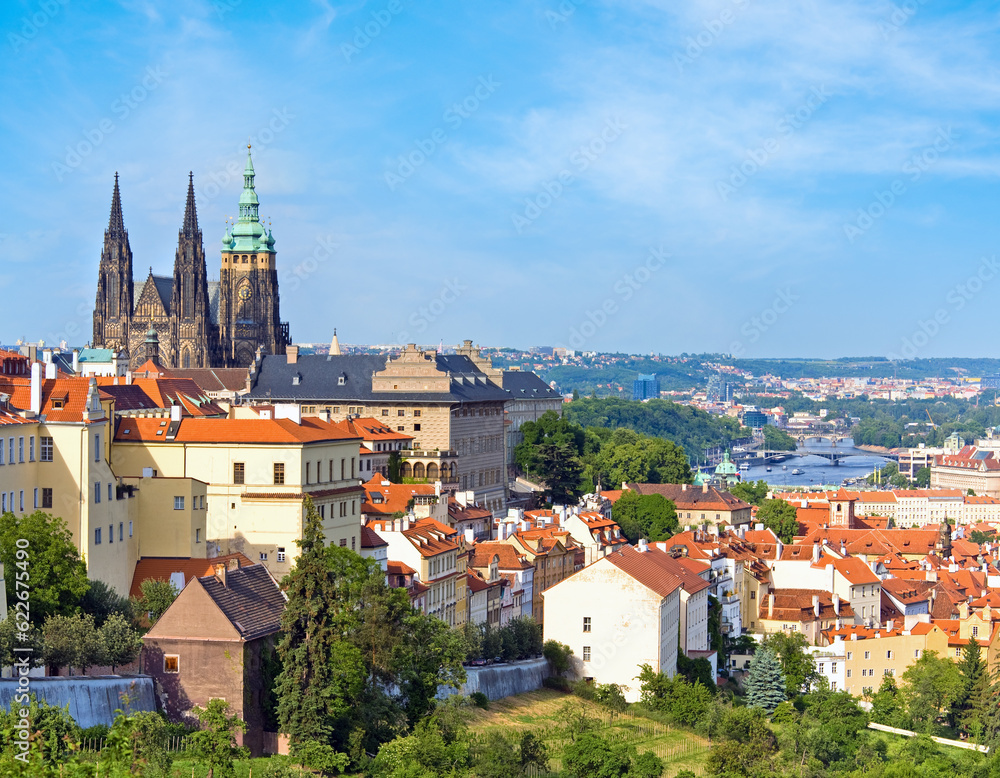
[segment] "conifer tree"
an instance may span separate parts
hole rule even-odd
[[[747,706],[762,708],[767,715],[771,714],[780,703],[786,701],[786,681],[781,665],[776,656],[771,650],[765,647],[758,648],[750,665],[744,684]]]

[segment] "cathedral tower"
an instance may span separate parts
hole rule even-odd
[[[246,367],[252,362],[259,346],[268,354],[283,354],[289,339],[288,324],[280,322],[278,284],[273,237],[260,220],[258,199],[254,187],[254,170],[248,144],[248,154],[244,175],[244,186],[239,202],[239,217],[230,231],[228,226],[222,241],[219,311],[220,348],[224,351],[222,358],[228,367]]]
[[[201,231],[198,225],[193,180],[193,173],[189,173],[189,184],[183,222],[179,234],[174,266],[172,292],[170,304],[171,345],[172,351],[165,360],[169,364],[182,368],[210,367],[218,361],[215,357],[219,340],[218,331],[212,324],[208,289],[206,263]]]
[[[101,255],[93,325],[93,343],[95,347],[104,347],[118,350],[127,348],[133,309],[132,254],[123,220],[118,178],[116,173],[108,228],[104,234],[104,245]]]

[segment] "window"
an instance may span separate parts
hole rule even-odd
[[[756,592],[755,590],[751,590],[750,593],[750,600],[755,600]]]
[[[265,552],[260,552],[259,557],[261,562],[267,561],[269,555]]]
[[[399,432],[403,432],[405,431],[405,427],[402,425],[400,425],[395,429]]]
[[[53,508],[53,490],[50,488],[42,488],[42,501],[41,508]]]
[[[819,673],[822,674],[825,672],[825,664],[821,662],[819,663],[818,664],[818,668],[817,668]]]
[[[196,528],[195,540],[196,544],[201,542],[201,535],[200,537],[201,530],[200,528]]]
[[[29,436],[29,462],[35,462],[35,436]]]
[[[837,671],[837,662],[832,662],[831,665],[831,673],[836,673]]]
[[[340,464],[340,479],[343,480],[346,478],[346,459],[342,458]]]
[[[7,495],[5,491],[4,493],[0,494],[0,511],[7,513]]]
[[[245,483],[245,463],[241,462],[235,462],[233,465],[233,483],[241,485]]]
[[[342,547],[346,547],[347,543],[346,538],[341,538],[339,542],[339,546]]]
[[[25,462],[24,455],[24,437],[22,436],[18,438],[18,462],[21,463]]]
[[[413,416],[416,417],[420,417],[421,415],[421,411],[419,410],[414,410],[413,412]]]
[[[402,417],[405,416],[405,410],[399,409],[401,410],[397,410],[397,415],[398,417]]]
[[[305,481],[307,485],[311,482],[311,462],[306,462]]]
[[[114,529],[113,525],[109,525],[109,527],[108,540],[109,544],[114,542]]]
[[[129,533],[128,533],[130,538],[133,537],[133,522],[129,520]]]
[[[94,484],[95,490],[94,489],[95,497],[95,503],[100,503],[101,499],[101,485],[99,481]]]
[[[39,506],[38,500],[39,494],[39,490],[36,486],[33,493],[33,508],[37,509]]]
[[[274,463],[273,470],[273,481],[275,485],[283,485],[285,482],[285,468],[284,463]]]
[[[98,526],[95,530],[95,545],[100,545],[102,541],[102,529]]]
[[[113,499],[113,485],[110,483],[107,484],[108,488],[107,490],[108,494],[108,498],[107,496],[108,501],[112,501]]]
[[[124,538],[124,523],[120,521],[119,526],[119,533],[118,531],[119,538],[119,542],[123,542]]]
[[[277,547],[277,562],[281,563],[285,562],[285,558],[286,556],[285,551],[285,547]]]
[[[351,550],[354,551],[356,550],[356,536],[352,536],[351,541]]]
[[[583,632],[587,633],[591,633],[591,627],[592,623],[591,621],[591,617],[583,617]]]
[[[955,651],[955,655],[956,657],[960,657],[961,655],[961,649],[960,647],[956,647]]]
[[[977,625],[973,625],[972,630],[972,636],[974,637],[978,637],[978,627]]]
[[[870,658],[870,651],[865,651],[864,654],[864,658],[865,660],[869,660]]]
[[[417,423],[413,425],[413,429],[415,433],[421,431],[421,424]]]
[[[591,659],[591,646],[583,646],[582,653],[582,658],[584,662],[589,662]]]
[[[99,463],[101,456],[101,440],[100,433],[96,433],[94,437],[94,461]]]
[[[179,655],[174,655],[166,654],[163,659],[163,673],[170,673],[174,674],[179,673]]]
[[[887,653],[887,659],[891,660],[893,657],[893,652],[890,650],[888,650]]]
[[[184,496],[174,496],[174,510],[184,510]]]
[[[15,464],[15,440],[12,436],[9,440],[9,455],[8,460],[10,464]]]
[[[19,490],[19,511],[24,513],[24,490]]]

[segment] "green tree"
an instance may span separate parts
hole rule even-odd
[[[69,713],[68,704],[61,708],[36,699],[32,693],[23,707],[27,708],[30,725],[29,740],[29,768],[20,774],[25,776],[50,775],[61,775],[60,771],[73,762],[72,754],[79,749],[80,729]],[[0,706],[0,752],[11,755],[19,738],[16,726],[20,723],[20,709],[6,710]],[[45,773],[46,768],[52,772]]]
[[[571,663],[570,657],[573,653],[571,647],[553,640],[547,640],[543,646],[543,656],[548,660],[550,665],[555,672],[557,676],[561,676],[570,669]]]
[[[82,598],[80,605],[82,612],[91,614],[94,618],[96,627],[100,628],[112,614],[119,614],[130,621],[135,617],[133,605],[129,598],[118,594],[114,589],[102,580],[98,579],[89,581],[89,588]]]
[[[106,653],[101,633],[95,627],[93,616],[79,613],[72,616],[51,615],[47,618],[42,628],[43,654],[46,664],[54,668],[66,667],[79,669],[85,674],[88,667],[105,663]]]
[[[765,448],[769,450],[780,451],[794,451],[797,446],[795,438],[785,432],[769,424],[762,427]]]
[[[214,698],[204,708],[196,707],[194,711],[199,720],[200,729],[189,736],[190,748],[192,755],[210,769],[214,778],[233,778],[235,774],[234,760],[249,757],[248,749],[236,745],[236,733],[245,731],[246,723],[235,716],[229,716],[229,703],[219,698]]]
[[[769,485],[764,480],[759,480],[755,482],[740,482],[729,488],[729,492],[734,496],[752,505],[759,505],[765,498],[770,489]]]
[[[713,746],[705,765],[710,775],[728,778],[762,778],[778,774],[773,763],[774,757],[778,750],[777,739],[765,720],[764,713],[759,707],[729,708],[717,730],[718,742]],[[779,683],[778,690],[784,685]]]
[[[763,523],[765,527],[772,530],[783,543],[790,543],[799,530],[795,507],[784,500],[766,499],[760,503],[757,514],[757,521]]]
[[[905,703],[893,676],[885,675],[879,688],[872,698],[871,720],[875,722],[889,726],[907,728],[907,723],[905,709]]]
[[[179,592],[176,587],[170,580],[144,579],[140,585],[141,595],[136,602],[135,607],[140,611],[147,614],[150,624],[154,624],[173,602]]]
[[[940,657],[933,651],[925,651],[902,675],[908,714],[918,729],[923,732],[932,733],[936,722],[940,717],[948,714],[952,704],[961,692],[962,678],[957,665],[949,659]]]
[[[581,482],[583,471],[583,465],[570,446],[546,443],[537,446],[536,463],[537,472],[545,483],[544,495],[550,503],[566,504],[574,504],[582,493]]]
[[[680,528],[674,503],[658,494],[642,495],[627,489],[614,504],[612,514],[627,539],[634,544],[642,537],[650,541],[666,540],[679,532]]]
[[[616,778],[620,776],[632,776],[646,778],[662,775],[663,763],[653,755],[649,754],[638,755],[634,746],[623,743],[611,744],[595,732],[584,732],[578,736],[565,748],[563,757],[564,773],[568,778]]]
[[[914,475],[914,482],[917,488],[921,488],[924,489],[930,487],[930,479],[931,473],[930,469],[926,467],[923,467],[918,469]]]
[[[524,423],[521,428],[523,440],[515,449],[514,456],[517,466],[530,475],[546,478],[548,471],[548,466],[541,455],[541,447],[548,445],[567,450],[567,456],[578,457],[584,452],[585,436],[583,428],[578,425],[570,423],[567,419],[553,411],[548,411],[536,421]]]
[[[104,648],[104,661],[112,667],[112,672],[116,672],[117,666],[130,664],[138,658],[142,645],[141,635],[124,616],[116,612],[109,616],[99,631],[101,642]]]
[[[0,667],[12,667],[16,662],[27,661],[30,667],[41,665],[43,654],[42,642],[37,630],[29,623],[27,631],[23,632],[18,628],[18,623],[11,612],[6,620],[0,621]],[[30,651],[15,651],[15,649],[30,649]]]
[[[977,709],[977,697],[987,671],[978,640],[971,635],[962,649],[962,655],[958,665],[961,682],[951,707],[950,719],[953,726],[958,724],[967,730],[980,728],[979,713]]]
[[[787,684],[780,662],[775,654],[768,647],[762,646],[756,651],[744,680],[745,697],[748,706],[762,709],[769,716],[781,702],[785,701]]]
[[[117,714],[110,729],[102,756],[113,765],[126,771],[128,775],[139,776],[143,778],[168,778],[171,774],[172,756],[166,746],[168,725],[163,716],[155,712],[141,712],[128,715],[118,710]]]
[[[27,589],[17,589],[18,581],[28,580],[30,588],[30,621],[39,628],[49,615],[68,615],[78,611],[80,601],[89,588],[85,564],[81,559],[71,533],[62,519],[40,511],[31,514],[18,517],[10,512],[0,515],[0,562],[4,565],[8,601],[11,605],[20,599],[19,592],[27,597]]]
[[[801,633],[776,632],[768,635],[761,644],[769,649],[777,656],[786,679],[786,690],[789,698],[808,691],[819,677],[813,655],[807,651],[808,643]]]
[[[392,483],[402,483],[402,457],[399,451],[393,451],[389,453],[388,462],[388,480]]]

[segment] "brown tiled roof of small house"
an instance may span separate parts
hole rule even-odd
[[[215,574],[197,579],[208,594],[245,640],[252,640],[279,631],[286,602],[286,598],[273,578],[263,565],[257,564],[225,572],[225,584]]]
[[[750,505],[726,491],[710,486],[701,487],[684,484],[650,484],[628,483],[628,489],[641,495],[659,494],[673,502],[678,510],[732,511],[749,509]]]
[[[185,586],[193,578],[212,574],[217,564],[223,564],[228,566],[248,567],[254,565],[253,561],[242,553],[236,553],[210,558],[154,557],[144,557],[137,562],[133,575],[129,595],[133,597],[141,597],[141,583],[148,579],[169,581],[173,573],[183,573]]]

